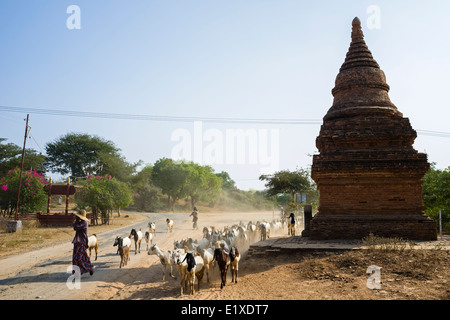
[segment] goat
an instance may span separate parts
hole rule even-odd
[[[183,242],[177,241],[179,240],[174,240],[174,250],[179,249],[184,249],[184,247]]]
[[[197,240],[192,243],[192,247],[195,251],[198,247],[201,251],[201,249],[205,249],[209,247],[210,243],[209,239],[205,238],[200,239],[202,240]]]
[[[150,233],[154,234],[156,231],[156,224],[154,222],[150,222],[148,223],[149,231]]]
[[[256,241],[257,233],[257,227],[254,223],[250,221],[247,226],[249,240],[250,242],[254,242]]]
[[[215,247],[218,248],[225,249],[228,253],[229,249],[229,246],[227,242],[228,241],[223,240],[219,240],[215,243]]]
[[[187,277],[186,271],[187,267],[187,263],[183,261],[185,261],[185,259],[186,253],[181,251],[181,249],[175,249],[172,254],[172,263],[176,264],[177,268],[180,278],[180,294],[183,295],[183,290],[185,286],[185,282]]]
[[[205,238],[209,240],[211,240],[212,230],[212,228],[210,227],[206,227],[206,225],[203,229],[203,238]]]
[[[195,277],[197,278],[198,284],[198,292],[200,289],[200,284],[202,280],[204,274],[205,266],[203,258],[200,256],[196,256],[194,257],[196,264]]]
[[[288,235],[295,236],[295,215],[296,214],[292,213],[289,215],[288,222]]]
[[[181,290],[181,294],[183,294],[183,288],[185,288],[186,280],[188,280],[190,294],[194,294],[194,290],[195,280],[197,277],[198,290],[199,292],[201,282],[204,275],[205,266],[203,258],[190,252],[188,252],[178,256],[177,263],[179,267],[179,272],[181,276],[181,284],[180,282]]]
[[[134,229],[132,229],[130,235],[130,239],[132,235],[134,237],[135,247],[135,254],[140,253],[140,247],[142,239],[142,235],[143,237],[141,230],[137,231]]]
[[[123,246],[127,246],[131,247],[131,242],[130,237],[126,237],[122,238],[117,236],[116,238],[113,246],[118,246],[118,239],[122,239],[123,241]],[[119,249],[118,249],[116,254],[119,254]]]
[[[161,250],[156,244],[152,245],[148,251],[148,255],[157,255],[160,260],[161,264],[163,267],[163,279],[161,280],[165,281],[166,269],[169,268],[170,276],[175,279],[175,278],[172,273],[172,264],[171,255],[172,255],[171,251],[165,251]]]
[[[214,267],[214,265],[215,265],[213,261],[214,257],[214,251],[212,248],[204,249],[199,249],[197,246],[197,252],[199,252],[203,260],[204,266],[206,273],[207,277],[207,281],[208,283],[210,282],[209,275],[209,271],[211,266]]]
[[[261,238],[260,240],[266,240],[270,235],[270,224],[265,222],[263,222],[259,225]]]
[[[119,268],[120,268],[127,265],[127,263],[130,259],[129,255],[129,251],[131,246],[131,242],[129,238],[129,237],[122,238],[117,236],[113,245],[114,246],[118,246],[118,251],[120,255],[121,259]]]
[[[95,261],[97,260],[98,248],[98,240],[96,234],[94,234],[88,238],[89,258],[90,256],[91,258],[91,253],[92,249],[95,249]]]
[[[221,276],[221,284],[220,288],[222,289],[226,284],[226,277],[227,271],[229,264],[228,253],[224,250],[221,248],[216,248],[214,251],[214,255],[213,257],[215,261],[217,261],[219,268]]]
[[[196,269],[196,262],[195,258],[193,254],[189,252],[187,252],[182,262],[180,263],[182,263],[186,260],[187,265],[186,270],[186,275],[189,285],[189,292],[190,294],[194,294],[195,273]]]
[[[271,225],[271,230],[274,230],[272,231],[277,232],[279,229],[281,232],[282,228],[282,224],[281,221],[273,221],[269,224]]]
[[[174,223],[172,219],[167,218],[166,220],[167,228],[167,234],[170,230],[170,232],[173,232],[173,229]]]
[[[214,229],[213,229],[211,234],[211,238],[210,241],[214,243],[218,241],[219,241],[220,237],[220,232],[218,230]]]
[[[147,252],[149,248],[149,241],[151,246],[153,243],[153,233],[152,233],[148,231],[145,233],[146,247]]]
[[[230,269],[232,277],[232,283],[233,281],[236,283],[237,283],[238,271],[238,265],[240,258],[240,254],[239,250],[235,247],[232,247],[229,254],[230,262]]]

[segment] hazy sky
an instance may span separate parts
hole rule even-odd
[[[44,145],[70,132],[97,135],[116,144],[127,161],[152,164],[161,157],[184,156],[213,166],[217,172],[226,170],[242,189],[264,189],[264,184],[257,179],[262,172],[310,167],[322,119],[333,102],[331,90],[350,43],[351,22],[356,15],[361,19],[367,45],[386,76],[392,101],[419,133],[413,148],[428,154],[428,159],[442,169],[450,166],[450,107],[448,98],[450,67],[450,1],[325,1],[273,0],[207,0],[125,1],[101,0],[41,1],[1,0],[0,6],[0,137],[23,146],[26,112],[10,112],[1,107],[14,107],[63,111],[63,115],[30,112],[31,137],[26,146],[44,152]],[[312,120],[312,124],[282,124],[278,122],[213,122],[206,118]],[[240,147],[232,135],[252,138],[242,147],[246,154],[237,154]],[[163,116],[167,122],[146,117],[130,120],[130,115]],[[129,115],[115,119],[98,117],[98,113]],[[68,111],[85,112],[89,117],[69,116]],[[80,7],[80,14],[67,10],[72,4]],[[172,117],[193,117],[197,122],[180,120]],[[81,29],[68,28],[79,20]],[[427,131],[441,132],[434,136]]]

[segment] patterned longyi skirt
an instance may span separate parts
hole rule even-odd
[[[80,268],[81,275],[88,272],[92,275],[94,271],[93,266],[87,253],[86,248],[83,244],[79,243],[75,243],[74,245],[72,261],[72,265],[77,266]]]

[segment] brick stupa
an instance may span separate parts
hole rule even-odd
[[[320,132],[315,142],[320,154],[313,156],[312,177],[320,191],[318,212],[311,221],[309,235],[310,239],[360,239],[372,233],[384,237],[397,237],[414,240],[437,240],[436,223],[423,213],[424,209],[422,201],[422,178],[429,168],[426,154],[418,153],[412,146],[417,135],[410,123],[390,100],[385,75],[373,57],[365,42],[360,20],[356,17],[352,23],[351,43],[346,58],[337,75],[332,93],[334,97],[333,105],[324,117]]]

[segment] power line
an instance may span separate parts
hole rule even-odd
[[[60,110],[44,109],[26,108],[18,107],[0,106],[0,111],[42,114],[61,116],[85,117],[94,118],[105,118],[109,119],[132,120],[160,121],[185,122],[199,121],[217,123],[251,123],[274,124],[320,124],[322,120],[312,119],[266,119],[244,118],[225,118],[203,117],[164,116],[154,116],[150,115],[128,114],[104,113],[78,111]]]
[[[444,132],[433,131],[425,130],[417,130],[418,133],[422,135],[431,136],[439,137],[450,138],[450,133]]]
[[[322,124],[322,119],[271,119],[249,118],[225,118],[203,117],[164,116],[159,116],[132,114],[105,113],[63,110],[48,109],[36,108],[30,108],[3,106],[0,106],[0,111],[22,113],[31,113],[58,116],[80,117],[95,118],[126,120],[155,121],[182,122],[188,122],[199,121],[213,123],[238,123],[261,124],[272,124],[295,125],[302,124],[317,125]],[[445,138],[450,138],[450,133],[448,132],[433,131],[429,130],[416,130],[421,136],[429,136]]]

